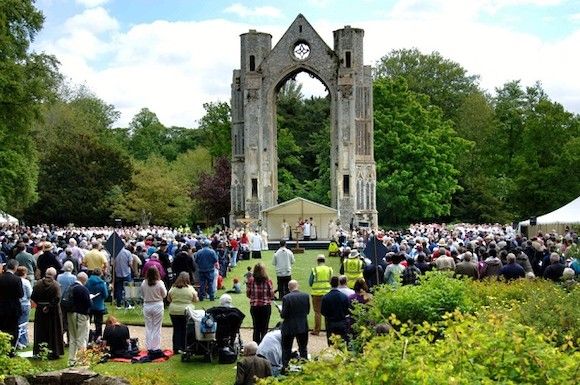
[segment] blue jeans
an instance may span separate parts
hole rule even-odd
[[[207,289],[207,293],[209,296],[209,298],[212,302],[214,299],[214,292],[213,283],[215,274],[215,270],[204,272],[199,272],[199,281],[200,285],[199,292],[199,300],[202,301],[206,298],[206,287]]]
[[[19,330],[19,337],[18,344],[22,345],[27,346],[29,342],[28,339],[28,324],[30,309],[30,305],[21,305],[22,313],[18,320],[18,325],[23,325]]]
[[[238,250],[232,250],[231,253],[231,258],[230,263],[231,267],[236,267],[237,263],[237,258]]]
[[[125,294],[124,283],[127,282],[132,282],[132,280],[131,275],[129,275],[125,277],[115,277],[114,297],[115,297],[117,307],[120,307],[126,304],[125,298]]]

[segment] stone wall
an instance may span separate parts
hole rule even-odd
[[[32,376],[26,378],[21,376],[7,376],[2,384],[9,385],[127,385],[130,383],[123,379],[101,375],[89,370],[86,368],[71,368],[57,371],[42,373]]]

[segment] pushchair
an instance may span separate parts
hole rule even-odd
[[[188,361],[194,356],[202,356],[210,362],[214,362],[217,358],[217,352],[216,335],[217,325],[211,329],[207,327],[210,320],[206,315],[205,310],[195,310],[191,308],[187,308],[185,312],[186,318],[185,348],[181,356],[181,360],[184,362]],[[202,323],[207,326],[202,327]]]
[[[216,346],[218,350],[218,357],[219,363],[231,363],[235,362],[242,349],[243,345],[240,332],[241,325],[245,316],[239,309],[225,306],[217,306],[207,310],[207,313],[211,315],[217,323],[216,336]]]

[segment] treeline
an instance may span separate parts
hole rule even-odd
[[[30,1],[11,0],[0,3],[0,148],[0,209],[34,223],[97,225],[110,224],[113,218],[122,218],[127,223],[150,223],[176,226],[197,221],[214,221],[230,213],[230,107],[226,102],[207,103],[198,127],[167,127],[146,107],[134,116],[128,127],[114,127],[120,113],[83,87],[75,88],[64,83],[55,57],[29,52],[30,43],[42,25],[43,17]],[[491,94],[479,87],[478,77],[436,52],[427,55],[414,49],[391,51],[376,64],[374,88],[375,157],[377,168],[377,206],[381,224],[403,224],[416,221],[506,222],[548,212],[580,195],[580,118],[549,98],[539,83],[526,88],[518,81],[508,82]],[[298,195],[328,205],[330,201],[330,167],[329,98],[304,98],[299,85],[289,81],[278,94],[278,169],[280,202]]]

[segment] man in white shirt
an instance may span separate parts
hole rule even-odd
[[[303,225],[303,237],[304,241],[309,241],[311,237],[311,223],[306,219]]]
[[[289,292],[288,288],[288,284],[291,279],[291,275],[292,265],[295,261],[295,257],[290,249],[286,248],[286,241],[281,239],[280,244],[280,248],[274,253],[272,264],[276,267],[277,284],[278,298],[281,299]]]
[[[250,239],[250,249],[252,254],[252,258],[257,259],[261,259],[262,239],[257,230],[255,230]]]

